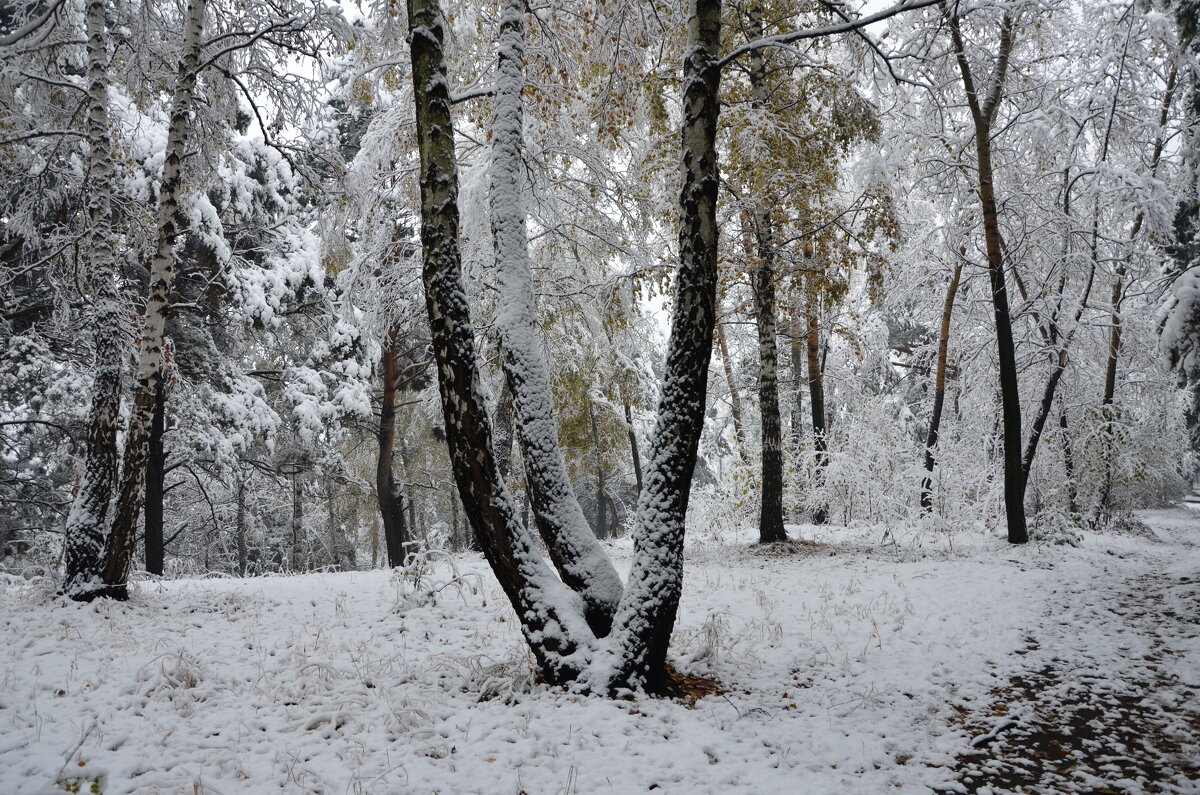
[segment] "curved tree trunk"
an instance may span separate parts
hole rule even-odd
[[[125,355],[124,318],[119,291],[111,203],[114,181],[108,114],[107,36],[104,0],[88,0],[86,7],[87,47],[87,128],[89,144],[87,213],[91,229],[87,238],[89,281],[94,293],[93,331],[95,351],[94,372],[84,451],[84,470],[65,527],[65,578],[61,591],[77,599],[93,599],[102,592],[100,583],[109,510],[118,474],[117,436],[120,408],[122,364]]]
[[[928,513],[933,507],[932,478],[936,461],[935,452],[939,437],[941,419],[944,405],[949,340],[953,308],[961,277],[962,265],[961,260],[956,262],[947,291],[944,303],[939,334],[939,343],[936,368],[934,402],[925,447],[925,457],[924,464],[926,472],[921,485],[920,502],[921,508]]]
[[[446,21],[437,0],[411,0],[408,5],[417,136],[420,159],[422,275],[452,471],[461,497],[466,517],[492,569],[520,619],[523,632],[545,680],[553,685],[574,682],[587,664],[586,651],[596,641],[572,595],[540,558],[533,539],[520,520],[495,458],[491,426],[476,354],[474,330],[463,284],[459,243],[458,180],[447,75],[443,49]]]
[[[144,494],[150,428],[162,374],[165,329],[171,288],[174,281],[176,258],[174,247],[186,224],[178,206],[182,195],[182,166],[191,121],[190,116],[200,61],[203,23],[207,0],[190,0],[187,15],[183,60],[180,64],[174,92],[157,214],[157,233],[155,254],[151,263],[147,296],[139,349],[138,369],[133,394],[133,410],[127,434],[121,485],[112,530],[108,540],[103,578],[111,597],[125,598],[134,548],[136,523]]]
[[[507,0],[502,4],[496,76],[489,193],[492,229],[500,296],[497,322],[503,341],[505,371],[512,396],[515,427],[526,469],[526,481],[536,524],[562,580],[583,597],[588,624],[600,637],[607,634],[623,588],[619,577],[590,528],[571,484],[558,442],[558,424],[554,414],[549,372],[536,332],[524,199],[523,129],[524,51],[525,0]]]

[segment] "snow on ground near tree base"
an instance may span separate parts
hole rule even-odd
[[[1154,533],[1090,536],[1080,548],[1031,545],[1020,549],[981,535],[900,534],[900,546],[875,550],[880,532],[792,527],[818,544],[768,549],[710,540],[689,546],[684,595],[672,652],[683,670],[716,676],[727,691],[690,705],[655,699],[612,701],[555,693],[533,682],[515,620],[480,556],[463,555],[402,576],[382,571],[234,580],[193,580],[142,584],[129,604],[76,605],[52,596],[50,584],[9,579],[0,586],[0,793],[43,793],[78,784],[85,793],[98,777],[103,792],[262,792],[266,791],[452,793],[924,792],[953,787],[955,762],[972,741],[955,707],[986,713],[990,692],[1016,672],[1044,667],[1071,649],[1030,649],[1026,639],[1066,594],[1086,593],[1106,578],[1126,583],[1154,571],[1194,583],[1200,575],[1200,521],[1182,511],[1146,514]],[[1179,678],[1200,679],[1195,655],[1173,663]],[[1088,610],[1073,610],[1076,640],[1089,637]],[[613,550],[620,569],[629,569],[628,541]]]

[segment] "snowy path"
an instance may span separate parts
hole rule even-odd
[[[975,738],[972,750],[959,756],[959,785],[944,791],[1097,792],[1200,792],[1200,585],[1195,566],[1200,538],[1197,519],[1175,511],[1146,516],[1154,533],[1165,543],[1145,551],[1114,553],[1112,565],[1100,565],[1093,581],[1069,581],[1055,591],[1038,625],[1027,634],[1025,648],[1016,652],[1030,662],[991,693],[985,710],[963,713],[961,720]]]

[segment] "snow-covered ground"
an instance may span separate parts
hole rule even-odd
[[[810,543],[772,550],[709,539],[689,546],[684,600],[673,648],[681,669],[718,678],[725,692],[690,704],[654,699],[608,701],[555,693],[534,682],[514,618],[481,557],[467,554],[397,574],[381,571],[236,580],[222,579],[143,583],[130,603],[77,605],[53,596],[51,583],[10,578],[0,584],[0,793],[40,793],[99,784],[102,792],[346,792],[479,793],[784,792],[788,793],[973,791],[988,783],[1065,790],[1200,792],[1191,763],[1200,758],[1200,518],[1178,509],[1142,515],[1150,530],[1088,537],[1081,548],[1031,545],[1021,549],[979,534],[900,533],[899,544],[878,548],[879,531],[794,527]],[[1145,766],[1087,762],[1105,748],[1104,715],[1086,714],[1055,729],[1055,708],[1083,692],[1129,707],[1118,717],[1155,722],[1156,754]],[[1079,732],[1080,721],[1097,723],[1054,778],[1008,779],[981,749],[1019,758],[1008,738]],[[620,569],[629,567],[626,540],[613,549]]]

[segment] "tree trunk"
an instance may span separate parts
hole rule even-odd
[[[236,536],[239,577],[246,577],[248,558],[246,539],[245,492],[245,479],[239,475],[237,482],[236,527]]]
[[[468,521],[492,569],[520,619],[523,632],[545,681],[559,685],[576,680],[587,664],[586,654],[576,654],[594,643],[594,636],[565,586],[553,574],[538,554],[532,537],[517,517],[514,502],[499,472],[475,346],[475,335],[463,284],[459,243],[458,180],[447,75],[443,49],[446,21],[437,0],[410,0],[408,5],[417,136],[420,160],[422,275],[452,470]]]
[[[380,423],[377,430],[378,454],[376,473],[376,491],[383,527],[389,568],[400,566],[404,564],[406,535],[403,501],[398,494],[394,474],[395,426],[395,406],[398,387],[398,357],[397,344],[398,332],[394,328],[387,334],[381,355],[382,389]]]
[[[976,90],[961,34],[957,14],[952,15],[944,2],[941,8],[949,25],[953,46],[974,126],[978,176],[978,194],[981,202],[985,242],[997,338],[1002,421],[1004,494],[1009,543],[1027,543],[1028,537],[1024,504],[1024,486],[1022,453],[1023,433],[1017,368],[1005,274],[991,154],[991,127],[1003,90],[1012,43],[1013,18],[1006,12],[1002,23],[999,50],[992,85],[987,97],[981,100]]]
[[[682,589],[683,547],[686,513],[700,434],[703,428],[708,372],[715,319],[718,229],[716,211],[719,175],[715,138],[719,109],[720,0],[690,0],[682,102],[682,187],[680,197],[680,262],[665,377],[644,489],[639,500],[633,533],[635,556],[629,580],[614,623],[615,668],[609,686],[661,689],[666,678],[666,655]]]
[[[722,326],[718,324],[715,329],[716,336],[720,351],[724,373],[730,395],[731,415],[733,420],[735,439],[738,454],[743,463],[748,463],[748,456],[746,448],[742,410],[732,362],[726,340],[725,334]]]
[[[576,497],[558,443],[558,425],[554,412],[548,367],[536,331],[524,201],[523,108],[525,35],[524,28],[525,0],[502,1],[497,66],[493,82],[495,92],[489,194],[492,230],[500,297],[496,321],[503,340],[504,367],[512,397],[516,435],[521,448],[535,524],[564,583],[582,596],[589,625],[598,636],[607,635],[622,589],[620,578],[592,532]]]
[[[762,453],[761,466],[760,543],[771,543],[787,540],[783,522],[782,435],[777,380],[777,329],[775,285],[775,249],[771,211],[772,198],[764,188],[757,188],[753,201],[753,226],[758,258],[754,281],[754,300],[759,347],[759,377],[760,429]],[[750,75],[752,107],[763,111],[768,103],[765,57],[761,48],[750,53]],[[762,38],[764,31],[762,6],[756,3],[749,10],[748,34],[752,40]]]
[[[1060,438],[1064,461],[1065,478],[1068,491],[1068,510],[1071,515],[1078,513],[1077,490],[1075,480],[1075,473],[1074,460],[1067,416],[1065,410],[1060,406],[1059,416]]]
[[[164,570],[164,539],[163,528],[164,506],[164,484],[166,457],[164,449],[166,388],[165,382],[160,380],[157,388],[148,444],[148,451],[144,513],[144,546],[146,572],[161,576]]]
[[[956,262],[947,291],[944,303],[939,335],[939,344],[936,368],[934,402],[925,447],[925,459],[924,464],[926,472],[921,485],[920,504],[923,511],[929,512],[933,509],[932,478],[936,461],[935,452],[939,437],[940,426],[944,403],[948,354],[948,346],[953,308],[961,277],[962,265],[961,260]]]
[[[806,344],[808,385],[815,457],[814,481],[818,486],[821,482],[828,457],[826,435],[827,429],[824,405],[824,388],[820,352],[820,346],[818,308],[815,279],[811,275],[806,281]],[[812,523],[819,525],[826,524],[828,517],[828,509],[823,503],[814,507],[812,514]]]
[[[589,411],[597,476],[596,504],[597,502],[596,514],[595,533],[598,538],[603,539],[608,537],[607,507],[606,502],[605,477],[603,455],[595,412],[594,403],[589,403]]]
[[[292,475],[292,510],[291,533],[291,548],[290,567],[293,574],[302,571],[304,566],[303,547],[303,498],[301,481],[299,475],[300,470],[298,464],[293,464]]]
[[[631,407],[628,401],[623,401],[623,406],[631,452],[632,463],[634,472],[637,492],[640,494],[643,486],[643,478],[640,452],[635,428],[633,420]]]
[[[501,387],[501,393],[495,414],[495,428],[496,458],[502,476],[506,481],[510,475],[513,447],[513,426],[514,416],[513,395],[506,380]]]
[[[123,599],[127,594],[127,582],[133,554],[136,522],[141,505],[146,477],[148,445],[155,402],[162,376],[165,327],[176,262],[175,243],[187,224],[179,206],[183,188],[182,165],[191,121],[190,117],[202,45],[203,21],[207,0],[189,0],[184,45],[184,56],[179,66],[173,98],[157,213],[156,249],[151,263],[145,310],[140,339],[138,368],[133,395],[133,410],[127,433],[121,484],[112,530],[108,540],[103,578],[111,596]]]
[[[88,0],[86,7],[87,47],[87,129],[89,142],[87,212],[91,230],[86,239],[91,286],[94,292],[93,336],[95,349],[94,372],[84,451],[84,470],[65,527],[65,576],[61,591],[75,599],[90,600],[103,592],[100,583],[108,513],[118,473],[117,435],[120,409],[122,364],[125,355],[124,316],[119,289],[112,225],[111,197],[115,189],[108,114],[107,36],[104,0]]]
[[[793,383],[793,403],[790,423],[789,446],[793,453],[799,450],[802,442],[803,432],[803,397],[805,382],[802,376],[804,364],[804,347],[805,331],[803,325],[803,314],[797,302],[791,314],[790,327],[790,361]]]

